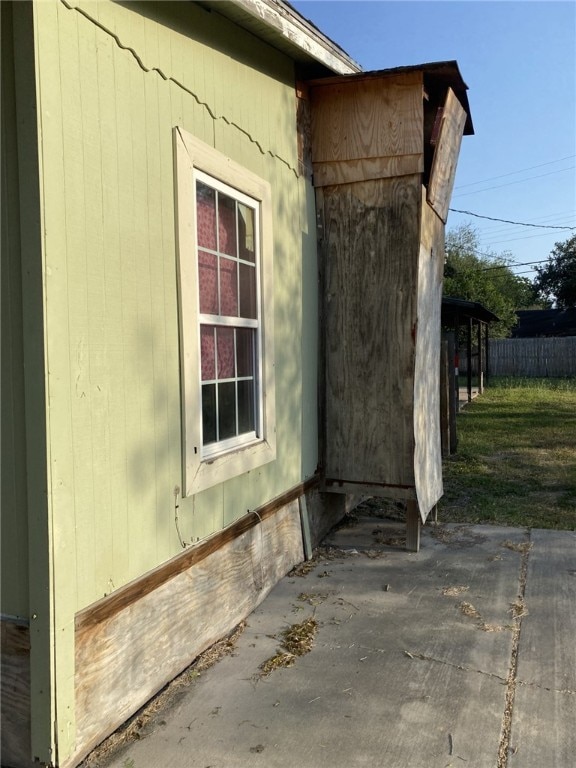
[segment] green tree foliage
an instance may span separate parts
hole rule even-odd
[[[479,240],[477,232],[471,225],[463,225],[448,232],[446,238],[446,254],[444,276],[444,296],[478,302],[500,318],[499,322],[490,325],[491,337],[502,338],[509,336],[511,329],[517,322],[515,312],[519,309],[533,308],[536,303],[536,295],[534,287],[530,280],[514,274],[510,268],[511,258],[510,254],[480,254]]]
[[[535,280],[535,285],[541,297],[547,300],[554,299],[557,308],[562,309],[576,306],[576,234],[565,241],[557,243],[549,256],[547,264],[541,267],[536,267],[537,276]]]

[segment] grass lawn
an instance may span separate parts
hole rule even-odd
[[[527,379],[493,378],[481,396],[465,407],[457,416],[458,452],[444,461],[444,496],[439,505],[439,521],[447,522],[489,523],[516,526],[576,530],[576,379]]]

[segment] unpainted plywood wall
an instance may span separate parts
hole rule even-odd
[[[414,486],[413,461],[414,437],[412,419],[414,369],[419,206],[421,202],[420,175],[382,179],[318,190],[318,198],[322,227],[322,249],[324,269],[324,303],[326,344],[325,478],[363,484],[390,486]]]

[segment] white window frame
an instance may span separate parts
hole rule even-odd
[[[181,386],[182,401],[183,494],[189,496],[256,468],[276,458],[275,402],[273,332],[273,252],[271,190],[269,183],[177,126],[174,130],[176,193],[176,222],[180,335]],[[196,217],[196,176],[198,171],[209,177],[208,182],[220,182],[257,202],[259,210],[259,263],[257,272],[259,276],[258,345],[257,383],[259,394],[256,410],[257,433],[202,447],[202,425],[200,351],[200,322],[210,323],[210,317],[199,313]]]

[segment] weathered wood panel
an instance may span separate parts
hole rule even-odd
[[[12,768],[28,768],[32,765],[30,719],[30,635],[28,626],[23,623],[3,619],[0,623],[1,637],[1,671],[0,675],[2,684],[0,713],[2,726],[0,730],[1,734],[0,759],[2,765]]]
[[[452,90],[449,87],[443,111],[442,120],[438,139],[434,154],[428,187],[427,200],[445,224],[446,221],[455,177],[457,164],[464,127],[466,120],[466,113]]]
[[[311,86],[313,163],[318,163],[419,154],[423,153],[423,108],[421,71],[383,78],[356,78],[352,81],[338,84],[315,84]]]
[[[560,337],[556,338],[496,339],[489,339],[489,375],[502,376],[553,377],[576,376],[576,337]]]
[[[402,176],[424,172],[424,159],[422,153],[414,155],[397,155],[389,157],[363,158],[351,160],[314,163],[314,183],[316,187],[358,182],[374,179]]]
[[[325,479],[380,487],[380,495],[396,495],[399,486],[414,486],[413,459],[414,439],[413,416],[414,360],[416,337],[416,295],[421,193],[420,176],[372,181],[339,187],[326,187],[317,194],[323,227],[322,246],[325,273],[323,290],[326,336]]]
[[[76,614],[75,621],[76,631],[108,619],[113,615],[125,609],[141,598],[210,556],[243,534],[295,501],[308,494],[320,483],[317,475],[304,483],[300,484],[232,523],[219,532],[181,553],[166,563],[128,584]]]
[[[86,622],[78,629],[76,637],[76,701],[78,754],[84,754],[120,724],[204,650],[234,627],[256,607],[281,577],[304,557],[298,500],[295,500],[205,559],[171,579],[126,608],[96,623]]]
[[[421,239],[418,269],[417,308],[418,324],[416,338],[414,383],[414,433],[415,439],[414,470],[419,511],[423,521],[442,495],[442,458],[440,424],[440,368],[442,280],[444,260],[444,224],[426,202],[424,188],[422,188]]]

